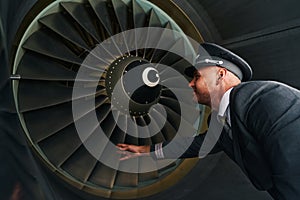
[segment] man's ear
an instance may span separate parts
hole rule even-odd
[[[227,69],[221,68],[220,67],[219,71],[218,75],[219,73],[219,79],[223,78],[226,74],[227,71],[225,70]]]
[[[217,80],[217,84],[219,84],[219,81],[225,76],[226,72],[227,71],[223,68],[220,68],[218,71],[218,75],[217,73],[218,77]]]

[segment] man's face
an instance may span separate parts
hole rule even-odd
[[[194,90],[193,97],[194,101],[211,107],[211,99],[215,97],[214,96],[216,92],[217,86],[216,84],[217,80],[217,68],[215,67],[207,67],[194,71],[194,76],[192,80],[189,84],[190,87]]]

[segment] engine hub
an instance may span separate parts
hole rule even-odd
[[[110,65],[107,72],[106,87],[109,98],[110,97],[113,107],[117,108],[121,112],[135,116],[145,115],[149,110],[151,106],[158,102],[160,96],[161,90],[161,85],[159,85],[160,78],[159,77],[159,73],[155,67],[150,63],[146,60],[140,57],[136,56],[125,56],[118,59]]]

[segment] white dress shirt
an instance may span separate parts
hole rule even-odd
[[[218,117],[222,118],[226,118],[229,125],[231,126],[230,111],[229,103],[230,101],[230,94],[233,88],[230,88],[230,89],[226,91],[221,99],[219,107],[218,116]]]

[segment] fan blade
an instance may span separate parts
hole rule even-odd
[[[147,12],[150,12],[151,8],[147,9],[149,10],[144,10],[144,7],[143,7],[139,4],[137,0],[132,0],[133,24],[133,28],[135,28],[135,31],[134,40],[131,40],[131,43],[135,45],[134,46],[136,50],[136,55],[137,57],[139,53],[138,53],[140,45],[138,44],[143,44],[144,42],[143,40],[139,40],[137,34],[136,28],[140,28],[145,26],[147,18]]]
[[[113,115],[111,111],[101,123],[101,126],[103,130],[106,134],[108,138],[111,136],[113,131],[116,126],[116,121],[118,120],[119,114],[115,114]],[[117,117],[117,119],[114,118]]]
[[[112,189],[114,186],[116,176],[117,172],[116,170],[109,167],[99,162],[98,163],[96,167],[90,177],[88,181],[101,186]]]
[[[134,122],[134,118],[130,116],[127,116],[127,131],[128,135],[127,133],[125,140],[125,143],[130,144],[138,145],[138,141],[137,136],[138,138],[138,132],[136,123]]]
[[[33,81],[21,80],[19,84],[19,91],[18,96],[23,99],[22,100],[19,104],[19,110],[22,112],[39,109],[39,108],[48,107],[72,100],[72,88],[69,88],[54,82],[44,81],[39,81],[37,85],[37,81]]]
[[[138,172],[138,160],[137,158],[130,159],[130,161],[126,160],[125,160],[120,163],[119,169],[116,176],[115,182],[115,186],[124,187],[137,187],[138,185],[138,173],[133,173],[123,172],[122,169],[124,170],[128,169],[129,165],[131,168],[131,170]],[[127,163],[130,162],[130,164]]]
[[[144,27],[146,23],[147,18],[147,14],[151,11],[151,7],[150,7],[146,10],[145,11],[145,6],[142,7],[139,2],[138,0],[134,0],[132,1],[133,7],[132,5],[133,9],[134,26],[136,28]]]
[[[160,74],[161,76],[159,77],[163,77],[165,75],[169,76],[167,77],[169,78],[165,78],[160,82],[164,83],[162,84],[171,90],[173,91],[181,89],[181,90],[185,90],[187,92],[184,94],[189,94],[191,97],[192,91],[192,89],[190,88],[188,88],[188,83],[186,79],[182,78],[182,76],[178,76],[178,74],[177,74],[174,76],[170,76],[166,73],[164,74]],[[184,97],[183,95],[182,97]]]
[[[88,179],[92,173],[98,161],[91,155],[83,145],[81,145],[81,147],[70,156],[61,166],[62,169],[70,174],[71,174],[76,178],[85,183]]]
[[[100,38],[97,33],[95,27],[93,23],[95,21],[91,14],[92,9],[87,9],[87,5],[84,5],[80,3],[68,2],[61,2],[62,7],[73,17],[80,26],[84,28],[84,30],[90,34],[98,43],[106,38],[107,37],[104,37]]]
[[[86,65],[81,67],[81,73],[85,72],[85,77],[77,76],[76,72],[69,69],[64,65],[60,63],[46,57],[32,53],[25,54],[18,67],[17,73],[22,75],[22,79],[40,80],[57,81],[90,81],[88,82],[94,81],[98,81],[99,77],[103,74],[104,76],[105,71],[98,68],[91,67]]]
[[[39,142],[40,147],[49,160],[55,165],[58,166],[61,164],[79,147],[82,143],[80,139],[77,134],[76,128],[73,123],[71,125],[63,129],[50,137],[45,138]],[[37,140],[36,136],[32,139]],[[43,134],[45,133],[40,132]]]
[[[167,112],[167,116],[166,116],[161,115],[162,111],[154,109],[154,112],[151,112],[151,119],[154,119],[159,126],[160,128],[163,125],[163,128],[161,130],[162,135],[163,133],[164,141],[170,141],[175,136],[177,132],[176,129],[178,128],[178,124],[172,124],[172,120],[170,123],[169,118],[171,117],[168,117],[169,114]],[[162,124],[160,123],[164,121],[166,122],[164,123],[166,124]],[[165,117],[168,118],[165,120]]]
[[[175,43],[176,44],[179,37],[177,33],[176,35],[175,32],[169,30],[173,28],[172,27],[170,21],[166,21],[164,29],[158,30],[160,31],[155,31],[157,34],[153,37],[152,41],[157,41],[155,46],[155,50],[150,60],[152,60],[156,62],[156,63],[160,63],[165,64],[161,62],[161,58],[162,59],[170,53],[176,57],[174,58],[179,57],[179,56],[171,52],[173,47]],[[158,55],[160,51],[163,51],[160,49],[164,49],[164,56],[156,57],[157,52],[158,50]],[[170,65],[170,63],[165,63],[168,65]],[[165,50],[170,50],[168,51]]]
[[[103,122],[107,117],[111,111],[111,107],[110,104],[106,103],[104,104],[100,107],[99,106],[96,110],[97,118],[99,122]]]
[[[173,64],[177,62],[181,59],[182,59],[181,57],[169,51],[158,61],[158,63],[168,65],[166,66],[171,66]]]
[[[99,58],[95,61],[100,60],[108,64],[110,64],[117,59],[120,54],[119,50],[113,42],[109,44],[106,42],[107,43],[102,43],[97,47],[96,47],[92,53],[93,53],[94,57]],[[88,62],[93,61],[93,57],[92,59],[89,59]]]
[[[40,19],[39,18],[39,22],[55,32],[62,37],[73,43],[78,46],[88,51],[92,50],[91,49],[85,42],[74,27],[69,20],[66,19],[65,15],[64,15],[61,13],[55,13],[46,16]]]
[[[98,50],[98,48],[95,48],[91,53],[87,55],[84,61],[81,65],[81,67],[84,67],[88,69],[82,69],[84,70],[88,70],[90,69],[97,70],[100,72],[105,72],[106,68],[111,64],[112,60],[112,58],[110,54],[109,54],[104,50]],[[104,52],[104,53],[101,52],[105,51]]]
[[[128,166],[132,167],[131,168],[131,170],[138,172],[138,162],[139,162],[137,158],[130,159],[130,161],[126,160],[125,160],[119,163],[119,168],[118,172],[116,176],[115,183],[116,186],[135,187],[138,186],[138,174],[136,173],[131,173],[123,172],[127,170],[128,170]],[[133,123],[128,122],[128,120],[133,120],[129,117],[127,117],[127,122],[126,123],[128,127],[127,132],[131,134],[138,134],[136,125],[128,126]],[[130,144],[134,144],[138,145],[138,140],[137,138],[130,135],[126,135],[125,142],[126,143]],[[130,165],[127,163],[130,162]],[[131,164],[134,163],[136,164]]]
[[[164,19],[166,18],[156,12],[154,9],[151,9],[149,22],[148,27],[164,27],[165,23],[167,23],[167,20]]]
[[[181,59],[171,65],[172,68],[176,70],[181,74],[185,76],[185,78],[187,78],[189,81],[190,77],[186,77],[185,72],[185,69],[188,67],[192,66],[192,63],[190,63],[186,60],[185,59]]]
[[[165,108],[168,114],[168,120],[172,125],[176,127],[177,133],[178,134],[182,136],[188,136],[192,137],[196,132],[196,130],[193,126],[195,121],[191,122],[187,121],[178,114],[171,109],[165,106]],[[179,128],[183,129],[185,130],[179,130]]]
[[[159,103],[169,107],[170,108],[175,112],[179,114],[187,121],[191,123],[194,123],[196,119],[199,115],[199,112],[195,112],[196,108],[196,104],[192,105],[188,104],[184,102],[180,102],[180,103],[175,99],[161,96]],[[184,114],[180,111],[184,111],[185,115],[182,115]]]
[[[181,115],[181,110],[179,102],[174,99],[166,97],[162,97],[159,99],[159,103],[160,103],[165,106],[169,107],[171,109],[179,115]]]
[[[133,48],[134,46],[133,40],[135,38],[132,36],[129,38],[125,38],[124,30],[125,31],[134,28],[133,25],[133,20],[131,16],[132,16],[129,12],[129,10],[132,10],[132,8],[130,8],[132,4],[130,1],[126,2],[125,2],[122,0],[112,0],[112,5],[113,5],[116,17],[118,19],[119,25],[120,26],[123,38],[121,41],[121,44],[120,42],[116,42],[116,44],[120,44],[124,45],[125,48],[126,46],[126,53],[127,51],[129,55],[130,53],[130,49],[129,51],[128,45],[132,45]],[[129,41],[126,41],[126,39],[129,39]]]
[[[127,120],[126,116],[122,115],[120,115],[119,119],[118,117],[117,125],[114,130],[110,138],[111,142],[115,144],[124,143],[125,141],[126,134],[127,130]]]
[[[117,18],[122,32],[128,30],[129,28],[129,15],[128,13],[129,5],[128,5],[124,2],[121,0],[112,0],[112,4]]]
[[[176,94],[179,97],[186,97],[184,98],[188,101],[187,102],[194,104],[193,105],[196,103],[192,103],[192,100],[187,98],[190,97],[192,98],[193,93],[191,89],[183,88],[172,87],[170,88],[163,88],[161,92],[161,96],[168,97],[175,99],[177,99]],[[186,101],[181,101],[184,102]]]
[[[158,179],[159,175],[157,170],[153,171],[143,173],[139,173],[138,180],[138,182],[144,182],[153,180]],[[156,169],[156,163],[152,161],[151,162],[151,158],[143,158],[139,160],[139,168],[140,170],[151,169]]]
[[[71,81],[75,80],[76,74],[77,73],[73,71],[66,68],[65,66],[50,59],[44,58],[40,56],[37,56],[31,53],[26,53],[23,57],[18,67],[17,74],[21,74],[22,75],[21,79],[43,80],[67,81]]]
[[[80,65],[82,63],[82,59],[77,56],[67,47],[58,39],[50,36],[43,31],[38,31],[34,33],[33,33],[24,44],[23,47],[24,48],[44,55],[64,61]]]
[[[158,38],[160,38],[164,31],[163,29],[159,30],[158,30],[153,33],[152,31],[151,33],[149,29],[147,32],[147,39],[145,42],[145,48],[151,46],[155,47],[156,46],[159,41]],[[150,17],[148,26],[151,27],[162,27],[163,25],[162,23],[163,19],[162,19],[163,17],[160,18],[160,17],[154,9],[151,9],[150,13]],[[151,58],[152,53],[153,49],[149,50],[145,49],[143,58]],[[153,44],[153,41],[157,42],[156,43],[156,44]],[[149,43],[150,43],[152,44],[149,45]]]
[[[19,102],[19,108],[20,112],[26,112],[31,111],[56,105],[68,102],[84,97],[91,97],[95,95],[98,96],[104,91],[100,89],[95,93],[95,90],[91,89],[82,90],[82,94],[81,92],[79,97],[72,96],[72,87],[67,87],[63,85],[56,82],[44,81],[39,81],[35,81],[21,80],[19,84],[19,91],[18,96],[23,99],[22,102]],[[101,100],[97,98],[101,102],[106,100]]]
[[[155,119],[157,119],[157,117],[155,116],[157,113],[158,112],[154,111],[144,116],[144,119],[149,126],[148,125],[152,138],[151,136],[151,140],[152,144],[156,144],[165,141],[165,139],[161,131],[161,129],[163,126],[163,124],[162,124],[159,126]],[[159,130],[159,131],[154,133],[155,130]]]
[[[111,20],[107,6],[107,0],[89,0],[89,4],[90,3],[98,18],[101,22],[110,36],[114,35],[113,34],[113,32],[111,24]]]
[[[152,143],[150,137],[151,137],[149,132],[148,128],[144,128],[147,127],[147,123],[145,121],[142,117],[138,116],[139,117],[135,117],[135,122],[137,125],[138,131],[139,145],[151,145]],[[141,127],[143,131],[146,131],[142,133],[141,133],[141,129]],[[141,134],[142,134],[143,137],[141,137]]]
[[[23,113],[25,121],[27,122],[27,126],[28,130],[32,133],[32,137],[34,138],[36,134],[42,133],[46,135],[49,135],[58,131],[62,129],[70,124],[75,120],[77,120],[86,115],[94,109],[95,104],[97,108],[106,102],[107,97],[103,96],[99,96],[96,100],[92,98],[88,100],[82,99],[74,100],[73,103],[75,108],[76,106],[78,110],[76,114],[73,119],[72,108],[72,102],[63,103],[55,106],[48,107],[41,109],[24,113]]]

